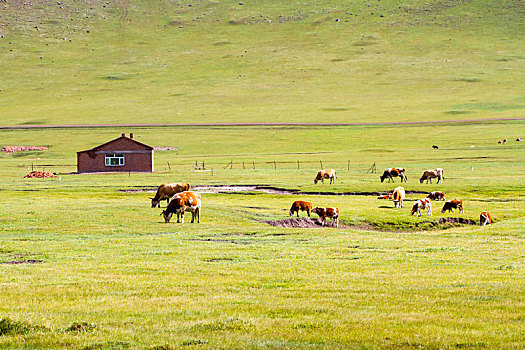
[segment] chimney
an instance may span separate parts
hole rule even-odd
[[[121,137],[125,137],[125,133],[122,133]]]
[[[130,133],[130,137],[128,138],[133,139],[133,133]]]

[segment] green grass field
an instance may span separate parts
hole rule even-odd
[[[336,126],[233,126],[44,128],[0,129],[0,145],[47,146],[47,151],[0,153],[0,349],[9,349],[351,349],[522,349],[525,345],[525,245],[525,143],[513,141],[524,134],[524,4],[520,1],[322,1],[169,1],[113,2],[8,0],[0,5],[0,127],[90,124],[179,123],[370,123],[456,120],[431,124]],[[195,186],[260,184],[317,193],[308,196],[261,193],[204,193],[201,224],[165,224],[158,208],[150,209],[151,190],[164,182],[186,181]],[[76,154],[118,137],[124,132],[149,145],[175,149],[155,152],[155,173],[76,174]],[[271,227],[266,221],[286,219],[293,200],[311,200],[315,206],[339,206],[343,229]],[[433,216],[410,216],[412,203],[434,189],[464,201],[465,213],[440,214],[442,202],[434,203]],[[400,183],[381,183],[378,176],[387,167],[406,167],[408,182],[402,186],[410,192],[402,210],[365,192],[387,193]],[[487,209],[497,222],[489,226],[436,224],[440,218],[475,219]],[[441,185],[418,183],[424,169],[444,167],[445,180]],[[312,183],[320,166],[337,170],[336,185]],[[31,169],[56,172],[57,179],[23,179]],[[194,162],[204,162],[214,173],[193,171]],[[330,195],[326,192],[356,192],[362,195]],[[366,172],[375,162],[378,173]]]
[[[176,139],[182,128],[147,128],[135,130],[136,139],[157,146],[172,146],[179,150],[156,152],[156,173],[75,175],[75,150],[84,150],[119,135],[117,129],[28,130],[1,131],[5,143],[33,144],[35,139],[51,148],[40,153],[3,155],[0,177],[1,233],[2,304],[0,311],[11,323],[0,340],[2,348],[150,349],[199,347],[214,348],[520,348],[523,344],[523,214],[524,146],[519,142],[497,145],[498,136],[515,133],[521,122],[463,125],[290,128],[183,128],[193,139]],[[150,209],[150,192],[122,192],[158,186],[162,182],[186,180],[195,185],[267,184],[306,191],[387,192],[399,184],[380,183],[378,175],[365,172],[374,160],[380,170],[393,164],[406,166],[409,182],[403,185],[408,191],[444,190],[449,198],[462,198],[466,204],[463,217],[477,221],[481,210],[489,210],[497,222],[487,227],[442,225],[434,229],[427,223],[459,214],[440,214],[441,203],[435,203],[433,218],[409,216],[412,201],[425,195],[410,193],[403,209],[393,210],[391,202],[378,200],[373,196],[307,196],[264,194],[203,194],[202,224],[165,224],[158,209]],[[287,219],[290,203],[297,199],[311,200],[315,205],[340,207],[342,224],[353,228],[295,229],[272,227],[262,221]],[[313,179],[320,162],[339,171],[336,185],[313,185]],[[436,165],[445,167],[444,184],[419,184],[420,171]],[[23,179],[29,167],[57,172],[61,179]],[[214,174],[192,171],[195,159],[214,167]],[[430,138],[431,142],[424,145],[411,142],[403,132]],[[327,132],[334,139],[327,143],[322,141]],[[294,149],[300,139],[307,146]],[[223,169],[233,159],[234,169]],[[430,149],[433,142],[441,146],[439,150]]]

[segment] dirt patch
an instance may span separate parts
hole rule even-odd
[[[17,260],[2,262],[0,262],[2,264],[16,265],[17,264],[32,264],[41,263],[45,262],[43,260],[33,259],[28,259],[24,260]]]
[[[14,153],[17,152],[38,151],[43,151],[48,149],[48,147],[44,146],[3,146],[0,152]]]
[[[155,146],[154,149],[154,151],[171,151],[175,150],[176,151],[180,150],[180,148],[170,147],[166,146],[166,147],[159,146]]]
[[[391,223],[387,222],[383,223],[370,223],[366,222],[356,225],[347,225],[340,222],[338,229],[352,229],[382,231],[396,232],[435,229],[446,229],[463,225],[479,225],[476,221],[469,219],[450,217],[446,218],[441,218],[435,221],[424,221],[412,223]],[[293,218],[271,221],[261,221],[275,227],[294,228],[322,228],[321,222],[318,219],[314,220],[305,217],[301,218]],[[326,227],[336,227],[329,221]]]
[[[445,218],[441,218],[437,221],[441,224],[451,223],[454,224],[475,225],[478,225],[479,223],[474,220],[457,217],[457,218],[452,217],[449,217]]]
[[[305,218],[292,218],[273,221],[263,221],[272,226],[278,227],[293,228],[321,228],[323,227],[320,221],[304,217]],[[339,224],[339,229],[352,228],[349,226]],[[332,222],[328,222],[327,227],[334,227]]]
[[[253,244],[253,242],[241,239],[216,239],[208,238],[204,238],[202,239],[187,239],[187,241],[192,241],[209,242],[222,243],[237,244],[246,245]]]
[[[31,172],[24,176],[24,178],[47,178],[58,177],[55,174],[43,171],[31,171]]]
[[[303,191],[296,189],[289,189],[265,185],[214,185],[205,186],[205,185],[192,186],[191,190],[201,193],[241,194],[251,195],[255,192],[261,192],[270,194],[291,195],[300,195],[331,196],[378,196],[384,194],[379,192],[335,192],[329,191],[325,192],[315,191]],[[158,189],[155,187],[151,187],[147,188],[130,189],[122,190],[117,190],[120,192],[154,192]],[[406,194],[428,194],[431,192],[425,191],[406,191]]]

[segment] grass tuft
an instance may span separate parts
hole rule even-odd
[[[239,318],[235,317],[231,317],[224,320],[220,320],[214,321],[207,323],[200,323],[193,326],[191,330],[202,331],[209,331],[213,332],[218,331],[248,331],[254,328],[251,322],[243,320]]]
[[[174,350],[175,348],[168,344],[163,344],[165,345],[159,345],[151,347],[150,350]]]
[[[93,331],[96,327],[96,325],[92,323],[84,322],[74,322],[68,327],[63,331],[67,332],[71,332],[82,333]]]
[[[117,341],[119,342],[113,342],[97,343],[81,348],[81,350],[116,350],[127,349],[131,347],[129,343],[125,342]]]
[[[23,334],[27,333],[31,330],[31,326],[24,322],[22,322],[14,321],[8,318],[3,318],[1,319],[0,320],[0,336],[7,335],[19,334]]]
[[[191,339],[189,340],[184,341],[180,344],[183,346],[201,345],[207,344],[208,342],[209,341],[198,339]]]
[[[4,316],[0,321],[0,336],[11,335],[23,335],[33,331],[43,331],[47,328],[43,326],[36,326],[26,322],[14,321]]]

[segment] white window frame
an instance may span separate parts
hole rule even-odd
[[[124,154],[120,153],[114,153],[110,154],[105,154],[105,166],[124,166],[125,164],[125,158]]]

